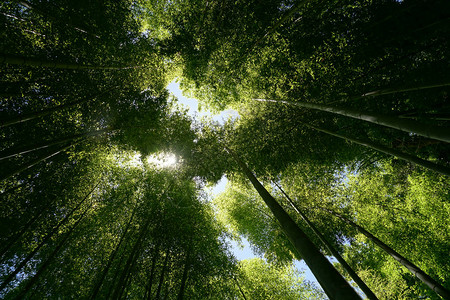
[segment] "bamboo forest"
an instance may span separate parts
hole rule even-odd
[[[372,299],[450,299],[450,0],[99,0],[2,0],[0,8],[0,299]],[[198,100],[200,112],[192,113],[168,87],[177,83],[186,98]],[[238,259],[236,249],[247,243],[254,257]],[[299,264],[304,263],[316,279],[306,278]],[[233,113],[219,121],[215,116],[226,111]]]

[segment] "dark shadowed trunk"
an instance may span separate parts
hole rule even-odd
[[[22,236],[34,223],[40,216],[44,213],[45,209],[41,209],[38,213],[34,214],[33,218],[30,219],[20,231],[14,234],[7,240],[6,245],[2,249],[0,252],[0,263],[4,262],[3,261],[2,258],[17,241],[19,241]]]
[[[26,7],[41,15],[50,20],[54,21],[67,27],[71,28],[76,31],[97,39],[100,39],[100,36],[97,35],[89,32],[83,29],[78,26],[74,25],[66,20],[61,20],[55,17],[41,8],[27,1],[21,0],[23,1],[17,1],[17,2]]]
[[[68,142],[72,142],[78,139],[84,139],[89,137],[101,135],[102,134],[114,130],[109,127],[104,129],[86,132],[84,133],[68,136],[66,136],[56,139],[50,141],[46,141],[30,145],[19,147],[14,147],[5,150],[0,153],[0,160],[7,159],[15,156],[24,154],[57,145]]]
[[[24,297],[30,290],[32,286],[36,283],[39,278],[47,268],[54,260],[54,259],[65,243],[82,220],[83,220],[90,208],[88,206],[80,217],[67,233],[66,233],[64,237],[58,244],[42,265],[39,268],[37,272],[27,283],[25,287],[18,296],[15,297],[16,300],[24,299]]]
[[[156,274],[156,263],[159,257],[159,255],[160,241],[159,241],[154,250],[153,256],[152,258],[150,274],[148,284],[147,282],[146,294],[145,299],[151,300],[153,282],[155,274]]]
[[[444,175],[450,176],[450,168],[440,165],[431,162],[420,158],[416,156],[405,153],[392,148],[377,144],[370,141],[365,141],[350,137],[335,133],[334,132],[301,122],[300,123],[306,126],[327,134],[344,139],[349,141],[372,149],[386,154],[391,155],[408,162],[434,171],[440,173]]]
[[[236,285],[237,285],[239,290],[241,294],[244,299],[244,300],[248,300],[247,299],[244,292],[241,287],[239,283],[239,282],[235,276],[233,276],[233,278],[235,281]]]
[[[0,176],[0,181],[7,179],[24,171],[43,161],[56,155],[66,150],[72,146],[74,145],[74,143],[70,143],[72,144],[62,146],[58,148],[49,154],[47,153],[43,154],[32,160],[22,165],[15,169],[11,170],[5,174],[1,175]]]
[[[278,188],[284,195],[288,200],[291,205],[297,212],[302,218],[310,227],[316,235],[326,247],[338,261],[350,276],[358,285],[367,297],[368,299],[373,300],[379,300],[376,296],[371,290],[364,282],[348,264],[335,248],[327,240],[320,232],[316,227],[300,210],[297,206],[292,200],[278,184],[275,181],[274,183]]]
[[[119,67],[113,66],[99,66],[76,64],[55,62],[37,59],[24,57],[1,55],[0,53],[0,64],[9,64],[26,66],[41,67],[54,68],[61,69],[84,70],[112,70],[135,69],[140,67],[138,66],[117,66]]]
[[[184,265],[180,288],[177,299],[180,300],[182,300],[184,296],[185,288],[188,275],[188,273],[190,265],[190,252],[193,250],[189,249],[188,249],[185,260]]]
[[[306,235],[275,200],[248,168],[245,163],[241,161],[237,155],[229,149],[225,148],[240,166],[242,170],[251,182],[261,197],[277,219],[286,235],[292,244],[309,267],[330,299],[361,299],[357,293],[332,265],[319,250],[309,239]]]
[[[74,209],[70,212],[53,228],[51,232],[47,234],[34,250],[30,253],[27,256],[23,261],[16,266],[13,272],[9,274],[0,287],[0,291],[4,289],[11,281],[15,279],[16,276],[22,269],[33,257],[54,235],[54,234],[58,232],[61,226],[65,225],[68,220],[81,206],[89,197],[97,187],[100,183],[99,181],[90,192],[78,203]]]
[[[351,109],[333,107],[328,105],[306,102],[299,102],[279,100],[257,99],[252,99],[257,101],[281,103],[323,111],[341,115],[381,125],[403,131],[409,133],[415,133],[418,135],[450,143],[450,130],[447,128],[421,123],[413,120],[402,119],[394,116],[385,115],[374,113],[370,113],[363,111]]]
[[[59,105],[41,110],[41,111],[29,113],[21,115],[4,120],[0,121],[0,128],[3,128],[12,125],[16,124],[21,123],[46,116],[54,112],[60,111],[68,108],[73,107],[86,102],[96,97],[84,97],[78,100]]]
[[[362,95],[360,97],[377,96],[386,95],[395,93],[408,92],[416,91],[420,90],[436,88],[445,87],[450,85],[450,83],[449,82],[446,82],[442,83],[438,83],[420,86],[412,87],[408,87],[390,88],[378,90],[366,93]]]
[[[137,257],[138,252],[142,249],[140,247],[149,227],[150,220],[149,218],[143,226],[141,231],[140,231],[136,241],[134,244],[130,254],[129,255],[127,261],[119,279],[119,281],[116,286],[113,296],[114,299],[120,299],[123,292],[124,292],[128,279],[128,275],[132,268]]]
[[[166,253],[164,261],[162,270],[160,276],[159,282],[156,293],[155,298],[156,299],[160,299],[160,296],[162,288],[164,281],[164,276],[166,271],[169,258],[169,249],[167,249],[165,253]]]
[[[111,254],[110,255],[107,264],[103,270],[98,280],[96,285],[94,287],[91,297],[91,299],[95,299],[100,289],[105,277],[108,272],[115,257],[122,243],[127,235],[130,226],[133,218],[136,211],[137,206],[136,206],[131,216],[117,245]]]

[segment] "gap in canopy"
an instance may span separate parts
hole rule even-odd
[[[203,108],[199,110],[198,99],[185,97],[182,93],[179,82],[175,79],[167,86],[167,88],[172,95],[176,97],[178,103],[189,110],[186,113],[194,119],[201,118],[205,117],[210,118],[214,121],[222,125],[229,119],[237,119],[240,117],[238,111],[231,109],[222,110],[219,114],[215,114],[210,111]]]

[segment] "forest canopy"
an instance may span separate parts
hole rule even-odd
[[[445,0],[260,1],[126,0],[121,1],[15,0],[0,3],[0,299],[421,299],[450,299],[450,101],[450,2]],[[199,100],[201,107],[216,112],[232,108],[240,114],[222,123],[190,115],[167,90],[167,85],[178,80],[184,94]],[[237,261],[229,240],[247,239],[259,258]],[[293,264],[302,259],[314,274],[321,288],[303,278]],[[206,191],[224,177],[228,181],[226,189],[215,198]]]

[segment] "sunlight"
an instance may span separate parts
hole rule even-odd
[[[109,158],[113,164],[125,169],[132,169],[136,168],[143,169],[143,162],[141,158],[141,154],[139,152],[133,151],[118,151],[115,153],[110,155]]]
[[[147,157],[147,162],[157,168],[171,168],[176,166],[178,161],[178,160],[175,154],[162,152],[163,153],[155,154],[151,155]]]
[[[140,167],[142,166],[141,155],[140,153],[135,153],[135,154],[131,156],[129,161],[127,162],[130,166],[135,167]]]

